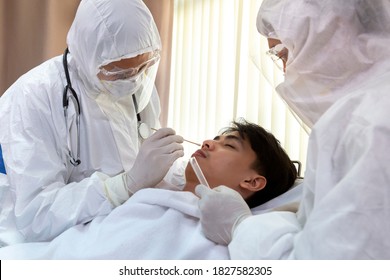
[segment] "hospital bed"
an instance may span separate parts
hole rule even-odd
[[[198,199],[193,193],[161,189],[145,189],[136,193],[124,204],[116,208],[107,217],[98,217],[89,223],[75,226],[66,231],[50,242],[16,244],[0,248],[0,259],[149,259],[230,259],[227,246],[218,245],[204,237],[199,220],[199,212],[197,204]],[[269,211],[274,208],[300,200],[302,178],[299,178],[290,190],[266,203],[252,209],[254,215],[260,214]],[[7,183],[5,174],[0,174],[0,181],[3,185]],[[8,186],[2,186],[3,190]]]

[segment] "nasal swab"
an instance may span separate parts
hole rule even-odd
[[[209,189],[210,187],[197,161],[195,157],[191,157],[189,160],[190,163],[198,179],[201,184],[207,186]]]
[[[201,146],[201,144],[188,140],[184,139],[183,140],[183,141],[199,146]],[[156,131],[158,130],[154,128],[153,128],[150,129]]]

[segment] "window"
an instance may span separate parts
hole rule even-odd
[[[194,141],[201,141],[212,138],[218,133],[220,129],[229,125],[231,121],[242,117],[252,122],[260,124],[278,138],[292,160],[299,160],[302,164],[302,170],[305,170],[305,165],[308,134],[301,124],[300,120],[295,117],[275,91],[275,86],[283,79],[283,75],[274,65],[271,59],[265,55],[268,45],[266,39],[257,32],[256,25],[256,16],[262,0],[175,0],[174,11],[169,111],[168,116],[168,126],[173,127],[181,136]],[[198,148],[189,144],[185,149],[188,157]]]

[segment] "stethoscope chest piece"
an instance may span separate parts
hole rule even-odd
[[[151,130],[149,126],[145,123],[141,121],[141,116],[139,112],[138,111],[138,104],[134,93],[132,96],[132,97],[135,110],[137,116],[138,126],[138,131],[139,137],[143,140],[147,139],[151,134]]]
[[[139,122],[138,127],[138,132],[140,137],[144,140],[148,138],[151,134],[151,130],[149,126],[145,123],[141,122]]]

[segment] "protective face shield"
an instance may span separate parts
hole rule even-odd
[[[139,75],[140,74],[145,71],[156,63],[160,61],[160,52],[161,51],[157,50],[151,53],[151,57],[136,67],[132,67],[123,69],[122,67],[115,66],[108,70],[104,66],[100,67],[100,73],[97,75],[103,80],[107,80],[111,81],[118,80],[136,80]],[[142,55],[141,58],[142,60]]]
[[[104,92],[112,96],[114,101],[116,101],[124,97],[134,95],[135,93],[136,101],[136,112],[138,113],[142,111],[147,105],[149,101],[153,91],[155,78],[156,78],[157,71],[159,64],[158,60],[151,65],[147,68],[142,69],[140,72],[133,76],[127,77],[127,75],[120,74],[123,79],[109,80],[101,80],[102,87],[104,88]],[[114,75],[110,76],[114,78]]]
[[[135,93],[135,97],[137,101],[137,105],[136,112],[139,113],[145,109],[149,102],[154,89],[154,82],[157,74],[158,64],[160,63],[156,63],[156,64],[150,67],[146,72],[143,78],[142,83],[140,87]]]
[[[318,0],[310,1],[264,0],[259,10],[257,20],[257,28],[260,33],[268,38],[277,38],[285,45],[289,52],[284,81],[275,89],[294,112],[310,127],[338,100],[345,95],[346,89],[357,83],[356,79],[361,79],[373,65],[382,61],[387,55],[388,43],[385,39],[390,29],[388,16],[390,8],[387,1],[382,0],[374,1],[364,0],[360,1],[350,0],[346,1]]]
[[[267,56],[273,61],[275,65],[280,71],[285,72],[286,65],[288,60],[288,51],[286,47],[281,43],[280,43],[269,49],[266,53]]]

